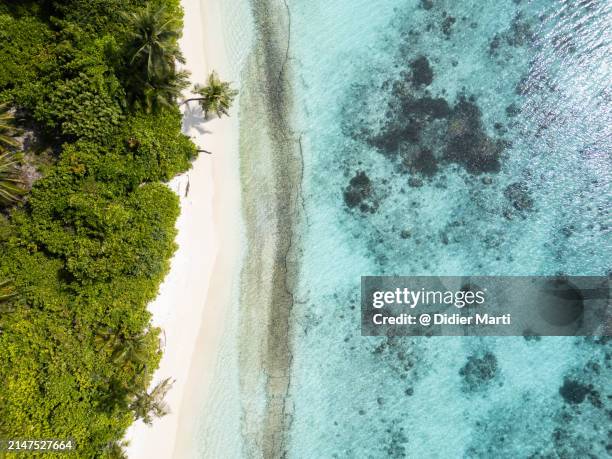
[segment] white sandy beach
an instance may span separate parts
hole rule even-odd
[[[163,355],[160,366],[153,378],[153,384],[168,377],[176,381],[166,398],[171,413],[148,426],[138,421],[127,431],[128,455],[131,459],[162,459],[191,457],[197,435],[199,411],[213,395],[213,383],[232,367],[227,341],[237,319],[232,311],[234,287],[238,281],[241,254],[240,211],[240,188],[237,108],[233,109],[231,117],[204,122],[196,101],[185,110],[184,130],[200,148],[210,151],[212,155],[202,153],[189,172],[173,179],[169,186],[180,196],[181,212],[177,222],[178,234],[177,239],[178,249],[171,262],[171,270],[161,286],[158,298],[149,305],[154,324],[162,329]],[[210,71],[216,70],[223,79],[231,79],[231,72],[223,43],[220,0],[182,0],[185,13],[181,46],[187,62],[186,68],[191,72],[191,81],[204,83]],[[239,422],[236,418],[235,429],[239,429]]]

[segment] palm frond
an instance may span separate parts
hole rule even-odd
[[[134,411],[135,419],[142,419],[145,424],[151,424],[153,420],[153,417],[161,417],[169,413],[168,405],[165,403],[164,399],[167,393],[171,388],[174,382],[171,378],[167,378],[156,385],[150,393],[148,393],[144,390],[136,394],[136,397],[129,407]]]
[[[189,86],[189,72],[183,71],[170,73],[164,80],[159,80],[152,83],[144,83],[143,98],[142,104],[145,111],[150,113],[165,108],[169,108],[173,106],[181,96],[182,91]]]
[[[185,62],[178,46],[178,40],[181,34],[181,23],[167,14],[165,7],[149,3],[145,8],[126,17],[130,27],[132,40],[130,64],[135,65],[136,70],[145,68],[145,78],[149,83],[156,79],[163,79],[174,70],[175,61]]]
[[[21,181],[18,177],[18,162],[14,159],[12,154],[8,152],[0,153],[0,203],[10,203],[18,200],[23,191],[21,187]]]
[[[4,145],[7,146],[17,146],[18,142],[13,138],[18,132],[14,124],[14,115],[10,111],[10,107],[5,102],[0,105],[0,146]]]
[[[209,76],[208,81],[206,86],[196,85],[193,91],[200,96],[199,102],[206,117],[211,112],[215,113],[220,117],[224,115],[228,116],[230,107],[239,91],[232,89],[231,83],[221,81],[217,73],[214,70]]]

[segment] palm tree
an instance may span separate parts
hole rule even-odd
[[[128,444],[125,442],[116,442],[116,441],[109,444],[106,449],[105,454],[103,457],[107,459],[127,459],[128,457],[126,452],[124,448]]]
[[[174,382],[169,377],[157,384],[149,394],[146,390],[136,395],[135,400],[131,403],[130,407],[133,411],[136,419],[142,419],[145,424],[151,425],[154,417],[161,417],[169,413],[169,409],[167,405],[164,401],[164,397],[171,388]]]
[[[231,88],[231,83],[227,82],[222,82],[219,78],[217,73],[214,70],[209,76],[207,86],[196,85],[194,89],[195,93],[201,96],[188,99],[183,102],[183,104],[196,100],[199,101],[206,118],[210,112],[215,112],[217,116],[228,115],[229,109],[238,93],[238,91]]]
[[[142,334],[131,336],[122,336],[109,329],[105,329],[97,332],[94,340],[97,346],[101,349],[106,348],[111,354],[111,359],[114,363],[125,367],[130,363],[137,365],[147,363],[146,344],[146,335]]]
[[[18,142],[13,138],[16,133],[16,130],[14,126],[14,116],[10,111],[10,107],[5,102],[0,105],[0,146],[17,146]]]
[[[145,82],[142,86],[142,92],[141,101],[138,102],[147,113],[155,112],[163,108],[172,107],[180,97],[182,90],[189,86],[188,78],[190,74],[186,71],[181,71],[177,72],[173,71],[167,75],[165,79],[152,82]]]
[[[132,104],[148,113],[158,111],[163,108],[170,107],[174,105],[180,96],[182,90],[189,86],[188,77],[189,73],[185,71],[177,71],[175,62],[186,63],[177,43],[182,31],[180,22],[166,13],[165,7],[157,5],[152,1],[145,8],[128,16],[132,32],[132,38],[129,47],[129,63],[131,67],[127,81],[128,91]]]
[[[129,337],[122,342],[116,345],[111,356],[113,363],[125,365],[128,363],[138,364],[147,362],[147,355],[145,349],[146,340],[145,335],[138,335],[136,336]]]
[[[160,79],[164,80],[168,74],[174,71],[176,61],[184,64],[185,60],[178,45],[178,40],[181,35],[181,22],[168,15],[164,6],[157,6],[154,2],[150,2],[145,8],[128,16],[131,27],[130,63],[136,70],[145,69],[144,79],[149,82]]]
[[[0,152],[0,203],[9,203],[18,200],[19,196],[22,192],[21,188],[19,186],[21,182],[17,176],[18,174],[18,163],[9,152]]]

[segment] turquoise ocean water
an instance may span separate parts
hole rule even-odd
[[[521,275],[544,274],[604,275],[609,272],[612,249],[610,233],[611,153],[610,71],[612,3],[604,1],[436,0],[286,0],[291,18],[290,60],[295,106],[295,129],[300,137],[304,159],[302,254],[293,316],[288,457],[301,458],[609,457],[612,451],[611,349],[605,339],[571,338],[377,338],[360,336],[359,285],[361,275]]]

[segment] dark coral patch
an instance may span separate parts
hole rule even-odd
[[[482,356],[474,355],[470,356],[464,366],[460,369],[459,373],[463,378],[465,384],[465,388],[469,391],[475,391],[485,384],[491,381],[496,375],[498,370],[497,359],[494,354],[490,352],[486,352]]]
[[[438,119],[447,118],[451,115],[451,110],[446,100],[442,98],[421,97],[423,98],[411,99],[405,100],[402,107],[405,115],[413,116],[422,121],[429,119],[427,118]]]
[[[455,23],[457,19],[449,15],[444,14],[444,18],[442,22],[442,31],[446,38],[446,39],[450,39],[450,38],[452,31],[452,27]]]
[[[435,77],[428,56],[421,55],[411,58],[402,54],[402,59],[409,67],[399,72],[399,78],[390,79],[381,84],[382,91],[390,91],[388,104],[380,110],[384,117],[380,124],[365,126],[352,126],[350,132],[353,137],[369,144],[392,160],[400,162],[400,170],[422,176],[412,181],[411,186],[419,186],[423,177],[433,177],[445,164],[456,163],[472,175],[500,172],[502,154],[509,144],[501,136],[507,132],[505,125],[499,122],[495,123],[495,135],[489,135],[482,121],[482,114],[474,96],[460,95],[453,105],[444,97],[434,95],[427,89]],[[514,116],[518,109],[513,106],[507,108],[507,116]],[[513,213],[508,210],[509,219]],[[446,13],[445,18],[452,18]]]
[[[419,135],[421,127],[420,123],[415,120],[408,120],[405,124],[397,123],[391,123],[386,128],[384,132],[370,139],[369,138],[369,143],[386,154],[391,155],[397,154],[400,145],[405,142],[412,143],[418,143],[419,139]]]
[[[432,9],[434,5],[433,0],[421,0],[420,6],[425,10],[430,10]]]
[[[376,210],[376,204],[372,202],[373,192],[372,182],[365,172],[359,170],[354,177],[352,177],[344,191],[344,200],[347,207],[352,208],[358,207],[363,212],[372,212]]]
[[[586,397],[590,392],[590,388],[589,387],[571,379],[565,377],[564,383],[559,389],[559,394],[562,396],[566,403],[573,404],[579,404],[583,402]]]
[[[438,167],[437,160],[430,149],[425,148],[419,150],[419,152],[411,158],[407,159],[405,163],[412,173],[419,173],[424,176],[431,177],[438,171]]]
[[[379,134],[367,139],[370,144],[380,150],[387,155],[393,156],[397,154],[401,145],[406,143],[411,144],[418,144],[421,140],[421,136],[424,129],[434,120],[446,118],[450,115],[451,111],[449,106],[445,99],[441,98],[432,98],[427,96],[420,98],[404,97],[396,101],[397,108],[391,110],[390,115],[390,120]]]
[[[429,63],[428,59],[424,56],[420,56],[411,62],[410,64],[412,79],[412,83],[417,87],[430,85],[433,81],[434,73]]]
[[[500,171],[500,157],[507,143],[498,138],[488,137],[481,120],[481,112],[474,99],[461,96],[455,106],[451,107],[445,98],[432,96],[413,87],[418,83],[426,84],[430,79],[429,75],[420,79],[415,76],[417,72],[413,71],[410,77],[403,73],[403,78],[384,85],[392,88],[392,99],[387,108],[386,115],[386,122],[377,133],[369,133],[363,129],[359,130],[360,135],[366,133],[366,141],[388,157],[395,158],[399,153],[405,169],[429,177],[435,175],[442,163],[456,163],[463,166],[470,174],[495,173]],[[427,68],[427,58],[422,56],[412,61],[412,67]]]
[[[500,172],[500,156],[505,146],[503,142],[489,137],[486,133],[481,123],[481,111],[475,103],[462,98],[454,108],[449,120],[447,130],[447,146],[444,156],[446,160],[460,164],[470,173],[477,174],[488,172]]]

